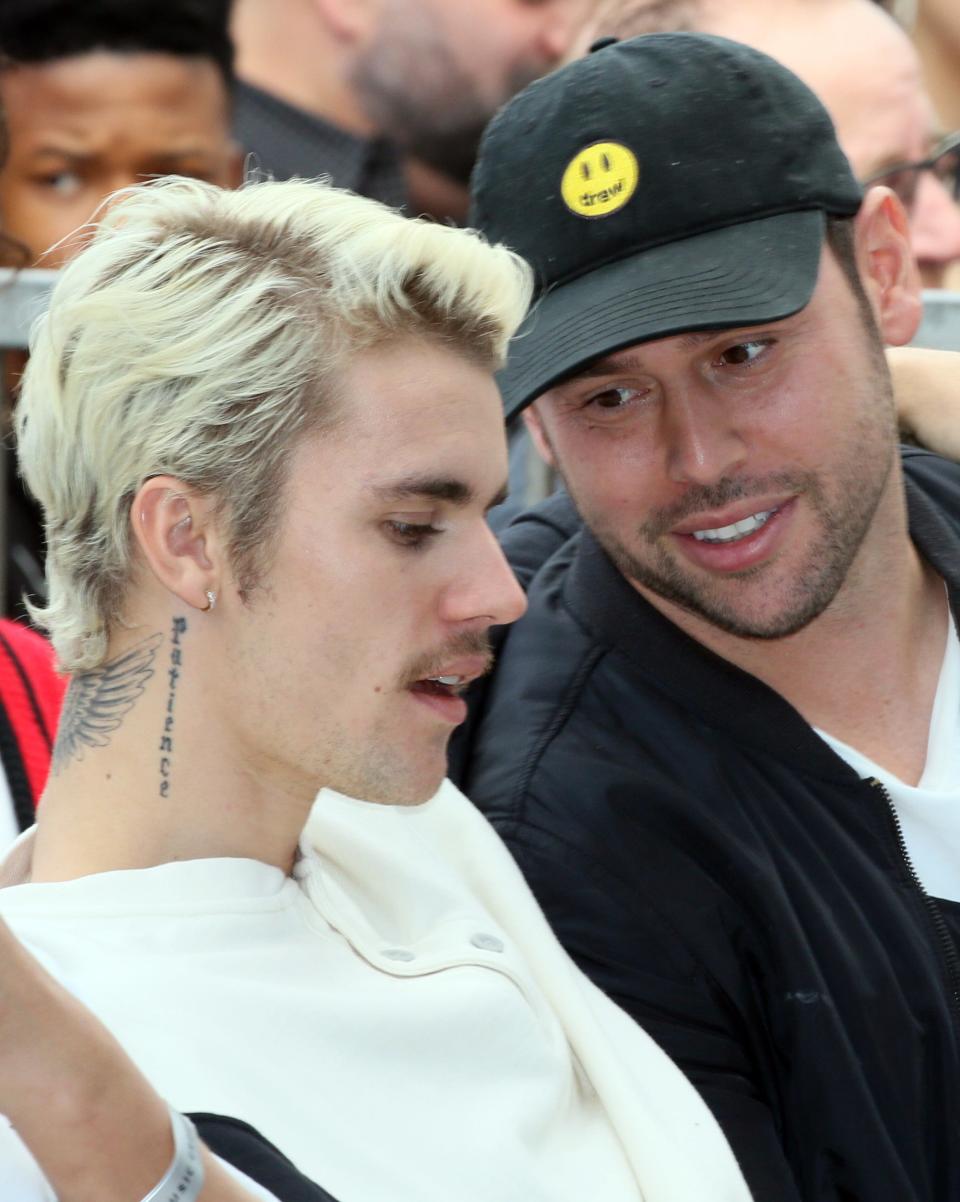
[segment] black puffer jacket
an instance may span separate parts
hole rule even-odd
[[[927,898],[913,875],[888,798],[877,784],[861,780],[778,694],[685,636],[630,589],[586,531],[555,552],[532,579],[529,614],[507,634],[497,671],[455,752],[454,774],[507,841],[566,947],[594,980],[641,1022],[690,1076],[718,1117],[760,1202],[954,1202],[960,1198],[960,982],[955,944],[960,907]],[[906,452],[912,537],[947,581],[954,615],[960,614],[960,469],[924,452]],[[562,503],[553,502],[538,520],[507,532],[528,568],[563,536]]]

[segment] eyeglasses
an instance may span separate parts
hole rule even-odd
[[[861,181],[864,187],[880,184],[892,188],[909,212],[915,202],[920,172],[931,171],[947,190],[954,200],[960,202],[960,130],[947,136],[936,146],[928,157],[919,161],[896,164]]]

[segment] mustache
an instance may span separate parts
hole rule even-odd
[[[811,479],[806,473],[780,472],[760,477],[740,478],[723,478],[709,485],[690,486],[682,498],[670,505],[654,510],[639,529],[646,540],[652,543],[688,517],[704,511],[719,509],[735,501],[777,492],[801,493],[809,490]]]
[[[494,657],[490,638],[487,631],[462,632],[437,649],[422,655],[409,666],[403,677],[404,689],[425,678],[438,675],[444,666],[452,660],[464,656],[482,656],[486,662],[481,675],[487,674],[491,669]]]

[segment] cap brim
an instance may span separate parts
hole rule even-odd
[[[646,250],[631,257],[600,266],[548,291],[532,308],[511,345],[508,361],[498,378],[508,421],[554,384],[600,356],[634,344],[692,331],[744,327],[783,319],[807,306],[816,285],[826,220],[820,209],[781,214],[716,230]]]

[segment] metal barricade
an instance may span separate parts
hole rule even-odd
[[[924,318],[912,345],[927,348],[960,351],[960,292],[929,290],[924,292]]]
[[[30,328],[33,321],[43,310],[57,275],[54,271],[34,269],[15,271],[0,268],[0,349],[26,349]]]
[[[56,277],[57,272],[35,269],[18,270],[0,269],[0,349],[26,348],[31,323],[43,309]],[[960,292],[929,290],[924,292],[924,318],[913,344],[917,346],[960,351]]]

